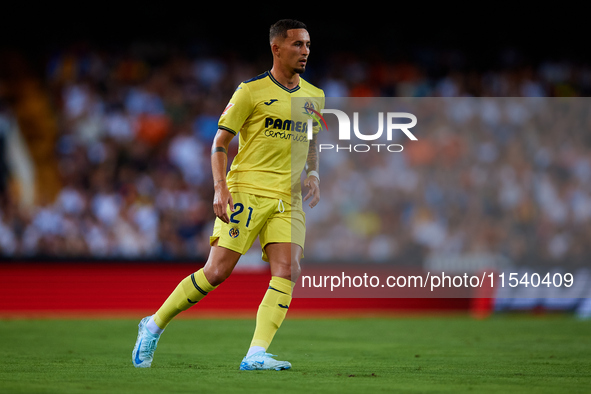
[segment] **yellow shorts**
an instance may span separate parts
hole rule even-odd
[[[228,211],[230,222],[226,224],[218,218],[216,218],[210,242],[212,246],[217,239],[219,246],[244,254],[249,250],[258,236],[262,249],[262,260],[269,262],[265,250],[265,246],[270,243],[293,243],[299,245],[303,252],[305,237],[305,213],[300,207],[293,207],[289,204],[277,199],[253,195],[248,193],[231,192],[234,204],[234,212]]]

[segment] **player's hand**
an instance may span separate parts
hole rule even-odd
[[[229,206],[231,211],[234,212],[234,207],[233,200],[231,194],[228,189],[226,182],[222,181],[214,186],[215,191],[213,205],[213,209],[216,217],[220,218],[224,223],[229,223],[229,217],[227,212],[227,208],[229,204]]]
[[[306,201],[311,198],[312,198],[309,204],[310,208],[314,208],[318,203],[320,199],[320,194],[319,179],[313,175],[309,175],[304,181],[304,185],[309,188],[308,192],[303,200]]]

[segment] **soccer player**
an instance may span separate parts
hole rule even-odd
[[[132,353],[134,367],[150,367],[160,335],[175,316],[198,302],[211,292],[231,274],[241,255],[248,251],[258,235],[262,248],[262,258],[270,264],[271,278],[268,288],[256,314],[256,328],[249,348],[240,365],[240,370],[256,370],[263,369],[282,370],[291,368],[290,362],[277,360],[267,350],[284,319],[290,304],[293,288],[300,274],[300,260],[303,255],[305,232],[305,215],[302,209],[301,184],[300,176],[304,168],[308,174],[303,184],[309,189],[303,201],[310,200],[309,206],[313,208],[318,203],[320,196],[316,139],[307,139],[307,121],[292,119],[291,97],[306,97],[305,107],[293,112],[301,114],[311,109],[318,111],[324,106],[324,92],[299,77],[305,70],[310,52],[310,38],[305,24],[294,20],[281,20],[270,27],[270,42],[273,59],[271,70],[240,84],[220,117],[217,133],[213,141],[211,159],[215,192],[213,206],[217,218],[210,238],[211,250],[205,266],[182,280],[156,313],[141,320],[137,340]],[[239,133],[239,148],[227,175],[227,150],[231,140]]]

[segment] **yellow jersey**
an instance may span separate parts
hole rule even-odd
[[[301,78],[298,85],[291,89],[281,85],[268,71],[256,77],[241,83],[234,93],[219,120],[218,127],[239,136],[239,148],[227,175],[227,183],[230,192],[243,192],[261,196],[280,199],[292,205],[301,205],[301,174],[305,166],[309,146],[307,125],[309,117],[304,114],[306,108],[292,108],[292,97],[305,97],[305,106],[319,112],[324,106],[324,92]],[[314,123],[313,132],[317,133],[320,126]]]

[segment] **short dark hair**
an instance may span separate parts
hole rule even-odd
[[[307,29],[306,25],[299,21],[291,19],[282,19],[273,24],[270,28],[269,39],[271,42],[276,37],[280,36],[283,38],[287,38],[287,31],[293,29]]]

